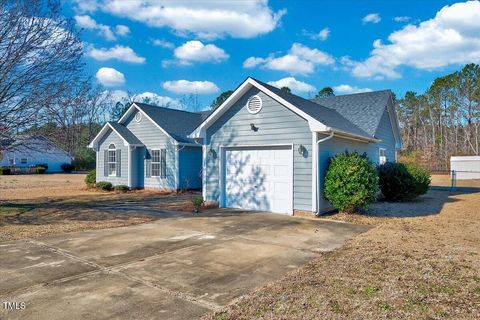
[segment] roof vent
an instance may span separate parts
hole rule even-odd
[[[262,102],[261,98],[257,95],[253,95],[255,96],[250,97],[248,101],[246,106],[249,113],[254,114],[255,114],[259,113],[262,108]]]

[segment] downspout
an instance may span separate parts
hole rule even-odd
[[[315,177],[316,183],[316,193],[317,191],[316,199],[317,203],[316,208],[317,206],[317,211],[314,216],[319,216],[320,214],[320,210],[319,203],[320,205],[319,192],[320,188],[319,175],[319,148],[318,146],[319,144],[329,140],[334,137],[334,131],[331,131],[329,136],[328,136],[317,141],[317,145],[316,160],[315,158],[317,169],[317,173]]]

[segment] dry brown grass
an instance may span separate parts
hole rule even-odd
[[[210,319],[446,319],[480,319],[480,193],[451,194],[447,191],[432,191],[415,202],[398,204],[384,203],[377,204],[370,209],[372,214],[380,215],[382,209],[388,217],[357,216],[348,218],[364,223],[375,224],[374,228],[352,240],[339,250],[323,254],[305,267],[292,272],[281,280],[266,286],[242,298],[222,311],[204,317]],[[421,215],[414,218],[412,212]]]
[[[86,188],[84,184],[85,175],[69,174],[50,174],[46,175],[22,175],[0,176],[0,241],[13,240],[77,231],[91,230],[125,226],[148,222],[158,218],[157,214],[162,210],[183,211],[192,211],[191,200],[196,193],[184,193],[179,195],[175,193],[150,190],[142,190],[126,193],[104,192]]]

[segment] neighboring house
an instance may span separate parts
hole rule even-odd
[[[203,143],[203,196],[206,201],[217,201],[220,207],[227,207],[269,211],[291,214],[299,211],[321,213],[331,209],[331,205],[323,197],[324,178],[329,158],[340,152],[347,150],[365,153],[376,164],[396,160],[396,150],[401,147],[398,121],[395,112],[392,93],[388,90],[308,100],[289,93],[252,78],[247,78],[223,104],[202,121],[188,137]]]
[[[62,172],[61,165],[66,163],[70,164],[72,160],[72,156],[62,149],[57,146],[48,139],[40,135],[26,135],[22,136],[19,136],[13,139],[9,139],[1,141],[0,150],[0,166],[13,166],[23,171],[26,171],[28,167],[35,166],[39,164],[47,164],[48,166],[47,173]]]
[[[88,146],[96,150],[96,181],[108,181],[115,185],[126,185],[133,188],[153,188],[170,190],[189,189],[200,189],[202,184],[201,177],[202,151],[201,145],[186,136],[202,122],[209,112],[195,113],[138,103],[133,103],[118,122],[108,122]]]

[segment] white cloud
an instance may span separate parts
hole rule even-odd
[[[385,44],[380,40],[375,40],[369,58],[360,62],[344,59],[345,65],[351,68],[354,76],[365,77],[378,79],[389,78],[398,78],[402,76],[398,70],[399,66],[408,66],[423,70],[431,70],[451,65],[459,65],[467,63],[480,63],[480,1],[471,1],[463,3],[459,3],[443,7],[434,18],[424,21],[417,25],[410,24],[390,34],[388,38],[389,43]]]
[[[86,15],[76,15],[74,18],[78,27],[89,30],[95,30],[104,38],[109,41],[113,41],[116,40],[116,37],[109,26],[101,24],[99,24],[93,19],[90,16]]]
[[[396,22],[406,22],[411,20],[412,18],[408,16],[397,16],[392,19]]]
[[[130,30],[128,26],[124,25],[116,25],[115,32],[120,36],[125,36],[129,34],[130,32]]]
[[[99,35],[109,41],[114,41],[117,39],[116,35],[120,36],[124,36],[129,34],[130,30],[128,26],[122,25],[117,25],[115,28],[115,32],[112,31],[111,27],[106,25],[97,23],[94,19],[87,15],[75,15],[74,18],[78,27],[88,30],[92,30],[97,31]]]
[[[333,89],[336,94],[338,93],[341,94],[350,94],[357,93],[370,92],[373,90],[369,88],[361,88],[354,86],[353,86],[346,84],[340,84],[342,85],[334,86]]]
[[[319,40],[323,41],[327,40],[330,34],[330,29],[327,27],[325,27],[317,33],[313,33],[309,31],[305,30],[302,31],[302,34],[309,37],[314,40]]]
[[[373,23],[375,24],[380,22],[381,21],[381,17],[380,17],[379,13],[372,13],[368,14],[362,18],[362,22],[365,23]]]
[[[293,77],[286,77],[275,81],[271,81],[267,83],[278,88],[287,87],[291,89],[293,93],[304,93],[317,91],[315,87],[307,83],[298,80]]]
[[[120,72],[113,68],[102,67],[97,71],[96,76],[98,82],[103,85],[108,87],[119,86],[123,85],[125,83],[125,79],[124,75]]]
[[[286,71],[292,74],[309,74],[313,73],[317,65],[330,65],[335,63],[334,58],[330,55],[317,49],[313,49],[298,43],[294,43],[287,54],[276,58],[273,54],[266,58],[250,57],[244,61],[243,66],[246,68],[252,68],[260,65],[265,68],[272,70]]]
[[[208,81],[197,81],[179,80],[174,81],[165,81],[162,85],[163,88],[169,91],[179,94],[197,93],[198,94],[207,94],[214,93],[219,91],[219,89],[215,83]]]
[[[179,60],[181,64],[189,64],[192,62],[220,62],[224,60],[228,59],[229,55],[222,49],[212,44],[204,45],[201,41],[193,40],[185,43],[174,50],[174,56]]]
[[[104,61],[112,59],[133,63],[138,63],[140,64],[145,62],[145,58],[138,56],[130,47],[120,46],[122,45],[117,45],[112,48],[108,49],[104,48],[99,49],[93,48],[87,51],[86,55],[100,61]]]
[[[161,39],[154,39],[150,41],[154,46],[158,46],[163,48],[172,49],[176,46],[172,43],[168,41]]]
[[[206,0],[202,1],[180,0],[173,1],[165,0],[99,0],[96,5],[83,5],[90,10],[96,8],[104,12],[144,23],[152,27],[169,28],[178,34],[182,34],[186,36],[194,35],[198,38],[209,40],[226,36],[237,38],[252,38],[272,31],[277,27],[286,10],[273,11],[269,6],[267,0],[231,1]]]

